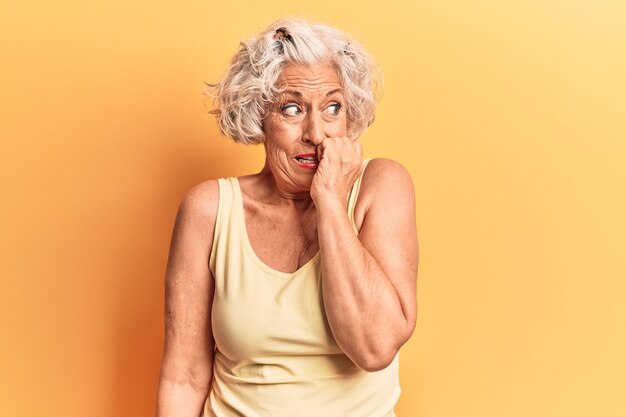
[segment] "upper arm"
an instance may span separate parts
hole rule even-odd
[[[183,380],[199,388],[205,388],[212,371],[214,343],[211,326],[211,310],[214,291],[214,282],[209,267],[209,260],[217,211],[218,195],[217,181],[213,180],[204,182],[190,189],[181,200],[178,210],[172,235],[165,277],[165,336],[163,366],[164,377],[179,381]]]
[[[376,261],[397,292],[407,324],[405,342],[411,335],[415,326],[417,315],[416,288],[419,253],[416,222],[414,186],[410,175],[402,165],[390,159],[377,158],[370,161],[364,172],[359,199],[363,198],[362,210],[364,211],[362,224],[359,233],[359,240]]]

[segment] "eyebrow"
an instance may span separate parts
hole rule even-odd
[[[294,90],[287,90],[283,93],[288,94],[290,94],[297,97],[302,97],[303,95],[300,91]],[[328,97],[334,94],[342,91],[342,89],[340,88],[338,88],[327,92],[326,96]]]

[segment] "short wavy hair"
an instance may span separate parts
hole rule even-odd
[[[287,64],[313,64],[328,60],[333,63],[338,73],[346,101],[347,135],[353,139],[359,137],[374,121],[376,105],[382,93],[382,75],[379,68],[361,44],[337,29],[326,25],[310,23],[301,19],[288,18],[275,21],[264,31],[242,42],[229,67],[217,84],[208,84],[204,94],[214,98],[214,109],[209,112],[215,114],[222,134],[240,143],[255,144],[264,142],[263,121],[270,106],[275,103],[282,89],[277,84],[282,68]]]

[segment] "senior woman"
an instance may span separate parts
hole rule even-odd
[[[176,217],[166,273],[165,341],[157,406],[157,417],[238,416],[257,417],[392,417],[400,392],[398,373],[400,347],[409,339],[417,323],[416,286],[418,251],[413,183],[407,171],[397,162],[381,158],[362,160],[360,136],[374,119],[376,66],[358,43],[332,27],[289,19],[273,23],[267,30],[243,43],[221,81],[215,87],[218,121],[223,133],[244,144],[263,144],[266,162],[259,173],[202,182],[188,191],[183,198]]]

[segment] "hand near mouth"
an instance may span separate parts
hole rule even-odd
[[[310,193],[316,205],[332,200],[338,201],[342,204],[346,203],[347,195],[360,173],[362,161],[362,146],[358,139],[353,140],[346,137],[330,137],[322,140],[317,149],[317,153],[319,162],[312,181]]]

